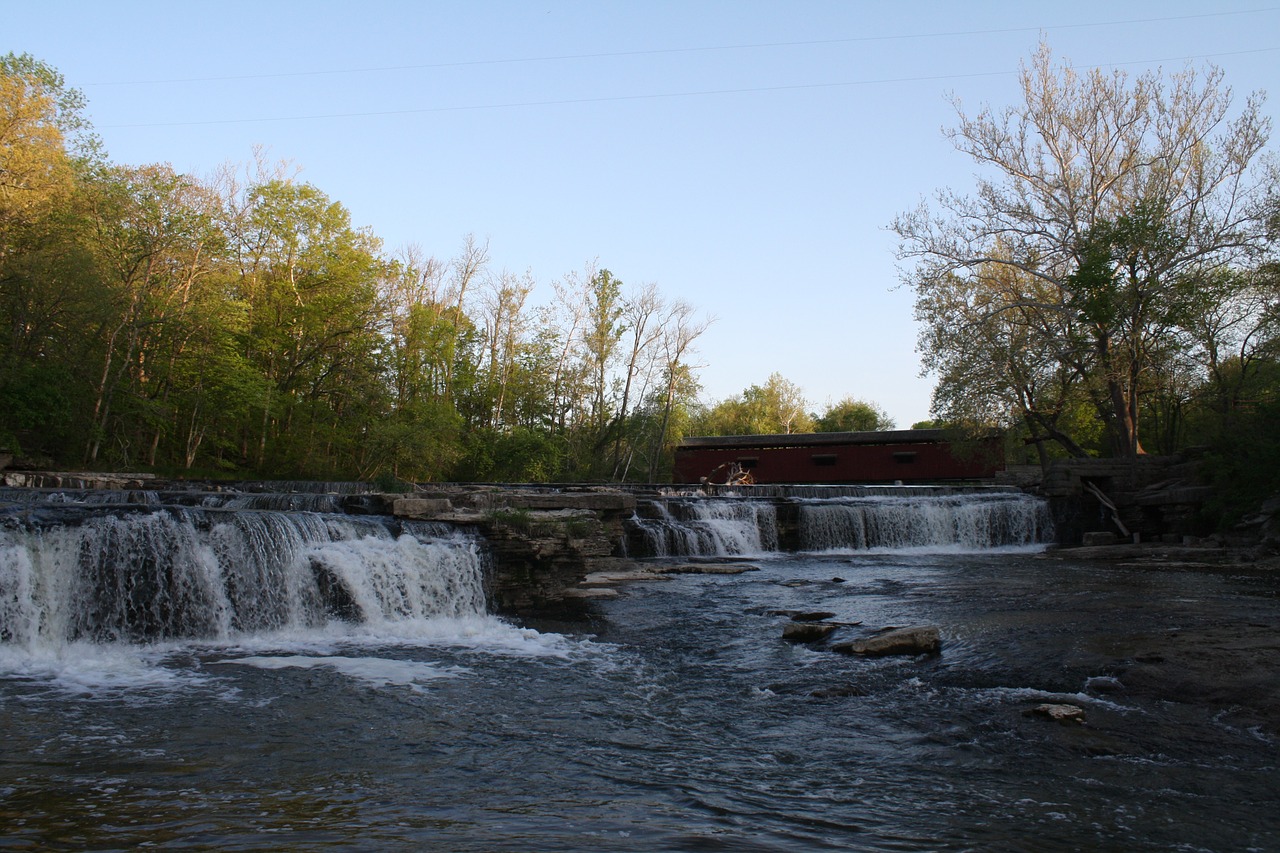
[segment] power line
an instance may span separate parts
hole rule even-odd
[[[370,73],[577,60],[788,47],[795,47],[987,35],[1009,34],[1173,22],[1265,13],[1279,11],[1280,7],[1263,7],[1256,9],[1206,13],[1179,16],[1043,26],[855,37],[817,40],[674,48],[478,60],[342,69],[299,71],[272,73],[90,83],[85,86],[120,86],[249,80]]]
[[[828,83],[794,84],[772,86],[592,97],[392,110],[268,117],[102,125],[101,129],[127,129],[244,124],[372,117],[508,109],[527,107],[564,106],[597,103],[618,102],[824,89],[979,78],[1014,75],[1016,71],[993,71],[954,74],[885,78]],[[1145,60],[1136,60],[1077,67],[1084,70],[1210,59],[1220,57],[1275,52],[1280,48],[1262,48],[1250,50]]]

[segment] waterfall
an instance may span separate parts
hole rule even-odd
[[[965,551],[1042,544],[1051,536],[1052,524],[1046,502],[1024,494],[1006,493],[913,496],[909,497],[880,496],[800,501],[798,530],[801,550],[813,551],[841,549],[891,549],[954,547]]]
[[[29,648],[57,646],[78,641],[129,643],[182,638],[223,639],[275,630],[316,628],[332,621],[379,623],[481,614],[486,610],[482,550],[478,537],[427,524],[395,525],[391,520],[302,512],[227,511],[192,507],[95,507],[71,516],[67,505],[45,505],[0,515],[0,642]]]
[[[776,509],[772,503],[761,501],[694,497],[686,499],[646,502],[647,518],[637,514],[629,524],[631,541],[639,544],[632,549],[639,556],[727,556],[759,554],[776,550],[778,546]]]
[[[1053,539],[1053,527],[1047,501],[1016,491],[930,487],[777,487],[771,487],[765,498],[753,491],[750,496],[700,496],[681,494],[641,503],[628,527],[628,553],[636,557],[755,555],[780,550],[792,551],[942,549],[973,550],[1044,545]]]

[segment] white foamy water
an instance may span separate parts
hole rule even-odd
[[[803,551],[858,551],[919,553],[959,553],[999,549],[1043,547],[1052,528],[1046,502],[1026,495],[1010,493],[997,495],[959,495],[908,497],[880,496],[803,501],[799,507],[799,532]]]
[[[131,643],[183,638],[218,639],[289,629],[315,629],[335,620],[383,625],[400,621],[484,614],[485,606],[481,544],[475,537],[457,534],[422,537],[393,534],[378,522],[305,513],[182,510],[92,516],[78,523],[31,529],[0,529],[0,641],[34,650],[83,641]]]
[[[159,700],[176,691],[218,689],[223,674],[217,664],[243,664],[265,669],[326,667],[376,687],[420,685],[435,679],[467,677],[473,671],[468,661],[502,660],[538,660],[599,663],[609,647],[583,639],[517,626],[491,614],[461,617],[412,618],[393,623],[355,624],[336,621],[314,629],[289,629],[217,640],[173,641],[145,644],[74,642],[60,646],[26,647],[0,643],[0,678],[87,698],[123,698],[142,703]],[[458,663],[446,665],[398,658],[423,654],[446,654]]]
[[[168,648],[77,642],[54,648],[28,648],[0,644],[0,678],[46,687],[72,695],[93,697],[135,694],[140,691],[167,692],[206,685],[209,681],[205,676],[188,668],[176,668],[164,665],[164,660],[172,651]]]
[[[302,669],[327,668],[374,687],[405,686],[420,690],[425,683],[441,679],[455,678],[468,672],[465,668],[443,666],[433,663],[372,657],[290,655],[286,656],[255,656],[214,661],[215,664],[248,666],[270,670],[293,668]]]
[[[427,525],[410,525],[397,536],[380,520],[302,512],[227,511],[170,507],[159,511],[104,512],[27,526],[0,528],[0,677],[41,684],[68,693],[91,696],[178,690],[204,686],[216,678],[190,662],[213,653],[328,659],[339,669],[345,652],[364,649],[350,660],[374,661],[387,648],[446,648],[457,654],[533,658],[570,658],[575,648],[564,638],[519,628],[486,613],[483,543],[474,536]],[[377,677],[387,684],[406,683],[389,670]],[[424,669],[409,681],[425,679]]]
[[[634,518],[631,523],[638,530],[645,541],[646,556],[756,556],[774,551],[778,547],[776,509],[771,503],[731,499],[697,498],[689,500],[672,502],[660,501],[650,505],[657,518]]]

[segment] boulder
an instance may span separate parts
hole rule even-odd
[[[928,626],[915,626],[895,629],[875,636],[834,645],[833,650],[846,654],[870,656],[911,655],[938,653],[941,648],[940,630],[936,627]]]

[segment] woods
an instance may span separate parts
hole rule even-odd
[[[344,205],[262,156],[201,179],[163,165],[124,166],[108,161],[83,117],[84,99],[53,69],[29,56],[0,59],[0,316],[0,447],[65,467],[152,469],[183,474],[332,479],[584,480],[662,477],[698,390],[692,355],[710,320],[649,284],[630,287],[608,269],[591,265],[552,284],[551,301],[535,305],[533,277],[492,267],[487,244],[468,236],[452,258],[433,258],[415,246],[388,252],[376,235],[355,225]]]

